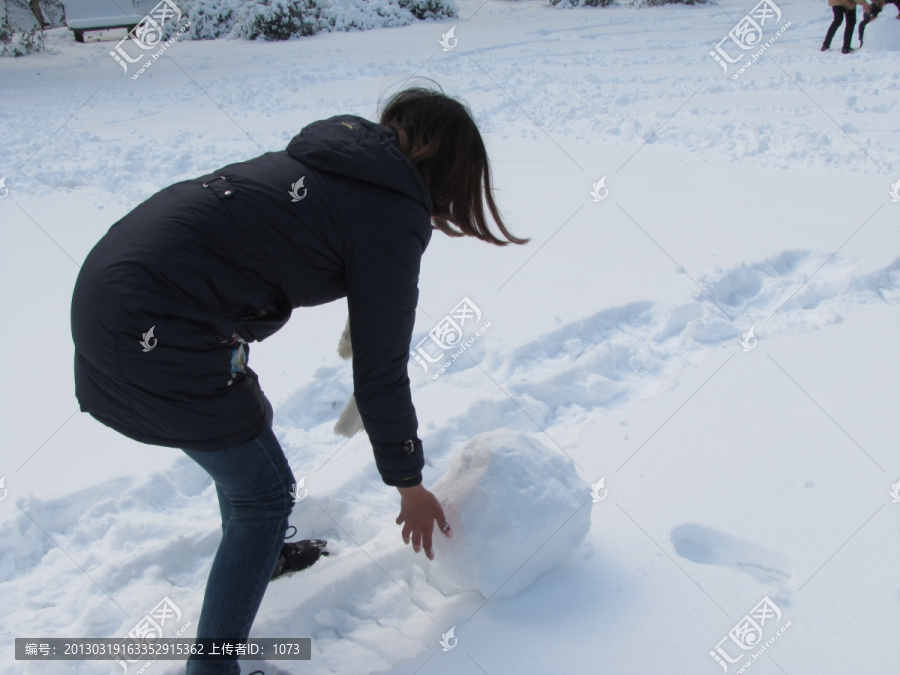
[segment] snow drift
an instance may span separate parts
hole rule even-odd
[[[435,536],[435,561],[429,573],[429,581],[446,593],[475,589],[484,596],[511,597],[531,585],[541,574],[560,565],[583,540],[591,526],[590,488],[577,474],[573,461],[560,451],[552,449],[529,434],[502,429],[477,435],[457,452],[448,471],[435,482],[432,491],[441,503],[453,531],[453,537]]]

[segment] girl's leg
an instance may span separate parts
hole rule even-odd
[[[832,40],[843,20],[844,16],[844,9],[840,7],[835,6],[832,7],[833,13],[833,23],[829,26],[823,45],[823,49],[827,49],[830,48]]]
[[[846,19],[843,42],[843,51],[851,50],[851,44],[857,19],[855,6],[853,10],[845,9]]]
[[[224,533],[231,515],[232,508],[229,500],[220,486],[216,483],[216,489],[222,523],[223,533]],[[259,390],[262,397],[266,408],[266,417],[268,425],[271,429],[273,422],[273,408],[267,397]]]
[[[223,516],[223,535],[211,568],[197,630],[197,638],[241,642],[247,638],[282,547],[293,503],[290,493],[292,484],[296,482],[279,443],[271,429],[266,427],[260,436],[247,444],[221,450],[184,452],[212,476],[215,482]],[[187,675],[237,675],[240,671],[236,660],[204,660],[191,658],[187,663]]]

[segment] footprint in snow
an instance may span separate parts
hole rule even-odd
[[[696,524],[685,524],[672,529],[671,538],[677,554],[695,563],[730,567],[749,574],[761,582],[781,591],[780,595],[787,595],[788,587],[791,577],[789,561],[782,555],[770,549],[738,539],[730,535]]]

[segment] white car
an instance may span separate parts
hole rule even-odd
[[[159,0],[63,0],[66,26],[74,32],[75,40],[79,42],[84,42],[84,32],[89,31],[99,31],[108,32],[112,29],[122,28],[128,31],[135,26],[158,4]]]

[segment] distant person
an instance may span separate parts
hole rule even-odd
[[[829,27],[821,49],[823,52],[829,50],[833,39],[842,22],[845,22],[845,27],[841,54],[848,54],[853,52],[851,45],[856,20],[856,6],[861,3],[868,12],[872,7],[864,0],[829,0],[829,5],[833,11],[833,22]]]
[[[71,305],[75,391],[81,410],[129,438],[145,443],[180,449],[213,478],[224,530],[209,574],[195,639],[245,642],[270,579],[307,567],[318,559],[325,541],[283,543],[298,486],[272,426],[272,409],[247,361],[250,342],[266,339],[285,325],[294,308],[316,306],[346,297],[353,351],[354,398],[383,482],[399,490],[403,541],[433,560],[432,534],[435,521],[445,537],[452,533],[437,498],[421,484],[425,460],[408,378],[409,349],[417,310],[420,261],[435,228],[453,237],[472,236],[492,244],[526,243],[507,231],[493,199],[488,155],[470,111],[460,102],[428,88],[409,88],[392,96],[376,123],[355,115],[339,115],[307,125],[284,148],[163,188],[112,225],[88,254],[77,277]],[[224,662],[192,657],[186,663],[187,675],[238,675],[237,656]],[[500,237],[489,228],[488,214],[500,230]]]
[[[900,0],[872,0],[871,5],[869,10],[864,11],[864,16],[859,26],[858,31],[859,46],[863,47],[864,30],[866,25],[876,18],[881,12],[887,4],[894,4],[898,10],[898,14],[895,18],[900,20]]]

